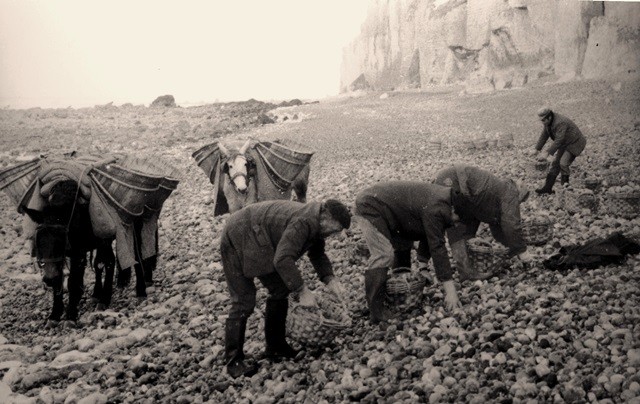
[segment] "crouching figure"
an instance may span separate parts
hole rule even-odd
[[[491,277],[492,273],[479,272],[476,268],[471,267],[468,257],[466,245],[466,240],[476,236],[481,221],[489,224],[492,235],[499,242],[509,248],[509,257],[518,256],[523,262],[530,262],[533,258],[527,251],[527,246],[523,237],[520,210],[520,204],[528,198],[530,192],[512,180],[499,178],[487,171],[476,167],[460,164],[456,164],[441,170],[437,173],[435,183],[441,185],[451,187],[455,192],[454,204],[456,212],[459,216],[459,221],[454,228],[447,230],[448,238],[454,260],[458,263],[459,280],[483,280]]]
[[[351,220],[349,212],[343,204],[335,200],[320,202],[302,203],[291,201],[263,201],[248,206],[229,216],[223,231],[220,244],[223,267],[231,299],[231,307],[225,327],[225,356],[227,371],[231,377],[250,376],[257,372],[257,364],[245,362],[243,349],[247,320],[254,310],[256,302],[256,289],[253,278],[257,278],[270,292],[266,302],[265,325],[266,357],[270,359],[295,358],[298,352],[287,343],[285,336],[289,293],[299,293],[300,305],[316,306],[314,295],[305,285],[295,262],[306,253],[322,282],[340,296],[344,294],[343,288],[333,273],[332,265],[325,253],[325,238],[348,228]]]

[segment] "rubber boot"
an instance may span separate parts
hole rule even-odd
[[[243,350],[247,318],[242,318],[237,320],[227,319],[225,326],[225,356],[227,372],[232,378],[236,378],[240,376],[245,376],[249,377],[255,375],[259,369],[256,363],[246,364],[244,360],[245,358]]]
[[[467,280],[473,281],[478,280],[485,280],[491,278],[493,274],[486,272],[480,272],[471,266],[468,256],[466,245],[466,241],[463,239],[450,244],[452,252],[453,259],[456,260],[460,283]]]
[[[374,324],[390,320],[394,316],[389,310],[385,308],[385,289],[387,277],[387,268],[375,268],[365,271],[365,294],[369,308],[370,314],[370,321]]]
[[[288,300],[267,300],[265,312],[265,338],[266,344],[265,357],[276,362],[283,358],[290,359],[297,357],[298,351],[292,348],[287,342],[285,337],[286,331],[286,319],[288,311]]]
[[[569,184],[569,175],[562,174],[561,177],[561,185]]]
[[[541,188],[535,190],[536,193],[541,194],[550,194],[554,193],[552,189],[557,177],[557,174],[549,173],[546,178],[545,185]]]
[[[411,268],[411,250],[398,250],[394,251],[394,261],[393,268],[405,267],[410,268]]]

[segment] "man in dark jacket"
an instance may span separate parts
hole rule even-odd
[[[271,359],[292,358],[298,353],[285,340],[286,319],[288,308],[288,295],[292,292],[299,294],[300,304],[311,306],[316,305],[313,293],[306,288],[295,262],[306,252],[320,279],[339,295],[344,293],[342,286],[334,276],[331,263],[325,253],[325,238],[350,226],[350,213],[343,204],[335,200],[304,203],[278,200],[255,203],[244,208],[229,217],[223,231],[220,244],[223,267],[231,299],[231,307],[225,328],[225,351],[228,373],[234,378],[243,375],[250,376],[258,370],[256,364],[245,364],[243,349],[247,319],[254,309],[256,302],[255,277],[270,291],[266,302],[265,323],[266,356]]]
[[[548,194],[553,193],[552,189],[557,177],[561,172],[561,184],[565,184],[569,182],[570,166],[574,160],[584,149],[586,145],[586,139],[574,122],[568,118],[555,112],[548,108],[543,108],[538,111],[538,115],[543,124],[543,130],[532,154],[538,154],[538,160],[543,161],[549,158],[555,154],[546,178],[545,185],[535,191],[540,194]],[[540,152],[549,138],[551,138],[553,142],[546,151]]]
[[[481,222],[489,223],[491,232],[496,240],[509,248],[509,256],[518,255],[522,261],[531,261],[531,256],[527,251],[527,247],[522,235],[520,205],[528,196],[528,191],[521,189],[511,180],[501,179],[487,171],[475,167],[462,164],[456,164],[439,171],[436,175],[435,184],[451,187],[460,194],[455,200],[455,210],[461,221],[453,228],[447,231],[448,238],[454,259],[458,264],[460,280],[469,280],[488,279],[492,274],[475,271],[469,263],[466,246],[466,240],[475,236]]]
[[[411,267],[411,251],[414,241],[419,241],[417,253],[419,261],[426,263],[432,257],[438,280],[444,284],[446,306],[449,310],[460,306],[456,290],[452,280],[452,270],[445,241],[445,230],[453,226],[456,217],[453,211],[452,192],[451,188],[429,183],[405,181],[393,181],[391,182],[379,183],[360,192],[356,199],[355,214],[370,252],[369,267],[365,274],[365,293],[370,312],[371,322],[376,323],[387,320],[391,317],[383,305],[388,268]]]

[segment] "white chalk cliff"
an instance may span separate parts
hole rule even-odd
[[[569,0],[372,0],[366,21],[362,25],[360,35],[344,48],[341,72],[341,90],[374,89],[380,90],[422,88],[440,84],[465,83],[469,92],[481,92],[518,86],[545,76],[553,75],[562,81],[582,77],[586,78],[639,77],[640,73],[640,2],[604,2]]]

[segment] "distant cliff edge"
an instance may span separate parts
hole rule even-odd
[[[344,48],[341,72],[341,92],[363,89],[380,90],[426,88],[432,85],[464,83],[468,92],[485,92],[520,86],[545,76],[554,75],[558,80],[566,81],[581,77],[590,78],[640,77],[640,2],[597,2],[570,0],[373,0],[359,36]]]

